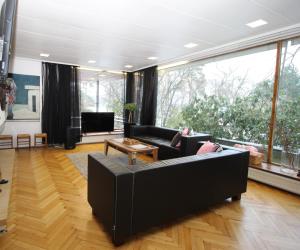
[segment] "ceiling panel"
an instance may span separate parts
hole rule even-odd
[[[17,13],[16,44],[15,55],[38,59],[41,52],[50,53],[49,60],[84,65],[88,65],[87,61],[91,59],[98,61],[94,66],[107,69],[123,70],[125,64],[133,64],[135,69],[140,68],[178,58],[183,56],[256,35],[295,24],[300,23],[300,1],[296,0],[228,0],[224,1],[216,0],[151,0],[109,0],[19,0]],[[244,24],[261,18],[269,22],[266,25],[253,30]],[[182,46],[190,42],[198,43],[196,48],[188,49]],[[156,61],[151,61],[146,58],[150,56],[155,56],[160,58]]]
[[[251,2],[257,5],[261,8],[263,9],[277,14],[284,18],[286,18],[292,21],[293,22],[299,22],[300,18],[299,3],[300,5],[299,0],[271,0],[273,1],[267,0],[251,0]]]

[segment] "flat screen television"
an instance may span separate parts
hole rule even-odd
[[[87,133],[106,132],[110,132],[114,131],[114,112],[82,112],[81,115],[82,133]]]

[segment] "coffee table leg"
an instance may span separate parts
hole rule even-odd
[[[108,144],[106,140],[104,143],[104,153],[107,157],[108,149]]]
[[[158,159],[158,149],[153,149],[152,153],[153,155],[153,161],[157,161]]]
[[[136,164],[136,153],[134,152],[132,153],[128,153],[128,164],[131,165]]]

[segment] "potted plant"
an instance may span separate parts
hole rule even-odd
[[[137,107],[136,103],[126,103],[124,106],[124,110],[128,112],[128,121],[126,122],[124,122],[124,137],[130,137],[130,126],[135,125],[134,121],[133,123],[134,113]]]
[[[133,121],[133,112],[135,112],[137,106],[136,103],[127,103],[124,105],[124,109],[128,111],[129,113],[128,119],[128,123],[132,123]]]

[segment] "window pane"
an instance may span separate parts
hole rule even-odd
[[[282,53],[281,68],[278,93],[275,135],[273,145],[273,162],[277,163],[281,163],[281,151],[284,150],[292,152],[299,152],[300,146],[300,74],[300,39],[293,40],[289,40],[283,44]],[[292,154],[287,165],[293,165],[297,163],[292,160],[296,160]]]
[[[123,128],[123,116],[124,94],[124,76],[116,74],[106,74],[99,77],[99,112],[115,112],[115,128],[119,129]]]
[[[96,92],[97,94],[97,82],[95,81],[90,81],[86,80],[88,81],[81,81],[80,84],[81,105],[81,112],[96,112],[97,99],[96,96],[97,98]]]
[[[80,78],[81,100],[81,112],[115,112],[115,129],[123,129],[123,115],[124,93],[124,74],[114,74],[106,72],[101,73],[93,71],[80,70]]]
[[[273,80],[276,58],[276,44],[261,47],[217,57],[178,67],[159,71],[159,85],[157,117],[157,125],[176,128],[187,126],[198,132],[205,132],[209,133],[216,138],[225,139],[225,143],[232,144],[237,141],[248,142],[266,145],[268,138],[268,126],[271,113],[271,102],[273,90]],[[237,140],[234,142],[228,142],[228,140]]]
[[[134,74],[134,91],[133,102],[136,103],[137,107],[133,117],[134,117],[134,122],[139,123],[140,123],[140,115],[142,107],[143,86],[143,72],[137,72],[135,73]]]

